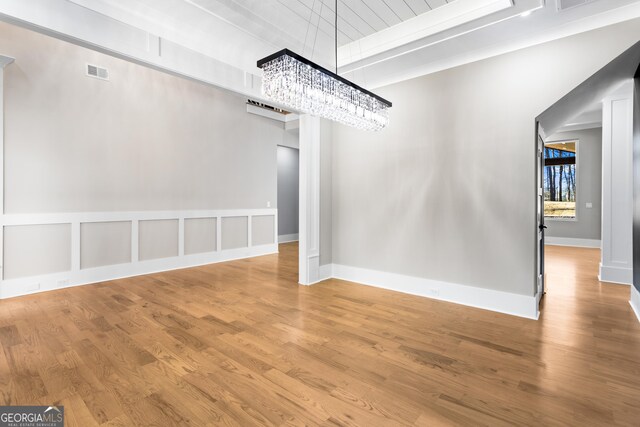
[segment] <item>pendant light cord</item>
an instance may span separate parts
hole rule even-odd
[[[335,58],[335,70],[336,76],[338,73],[338,0],[335,0],[335,19],[334,26]]]

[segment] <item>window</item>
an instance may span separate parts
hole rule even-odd
[[[545,144],[544,197],[544,213],[546,218],[567,218],[574,219],[576,216],[576,157],[577,141],[563,141],[561,142],[552,142]]]

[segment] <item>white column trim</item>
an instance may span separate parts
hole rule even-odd
[[[319,281],[320,202],[320,118],[306,114],[300,116],[299,193],[299,284],[309,285]]]
[[[599,275],[600,281],[625,284],[631,284],[633,279],[633,250],[632,246],[633,208],[632,142],[633,136],[633,82],[631,81],[618,91],[603,100],[602,173],[602,251]]]
[[[4,216],[4,134],[4,68],[14,62],[15,58],[3,55],[0,55],[0,216]],[[0,281],[4,276],[4,227],[0,226]]]

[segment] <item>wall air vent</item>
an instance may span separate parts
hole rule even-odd
[[[561,11],[569,9],[575,7],[583,5],[593,2],[597,0],[556,0],[557,2],[557,7],[558,11]]]
[[[95,65],[89,64],[87,64],[86,73],[87,76],[97,78],[103,80],[109,80],[109,74],[107,69]]]

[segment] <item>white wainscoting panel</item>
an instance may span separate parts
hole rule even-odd
[[[277,209],[243,209],[239,210],[118,212],[94,213],[20,214],[2,216],[2,231],[7,227],[31,225],[69,224],[71,228],[71,243],[69,247],[71,261],[69,270],[48,274],[7,279],[0,282],[0,299],[57,289],[170,270],[269,254],[278,253],[277,238]],[[104,223],[110,222],[127,222],[131,224],[131,262],[81,269],[82,240],[80,231],[83,224]],[[177,222],[178,255],[159,259],[139,260],[139,227],[141,222],[161,220],[173,220]],[[250,239],[244,247],[221,250],[222,232],[221,222],[223,218],[243,218],[246,230],[242,230],[242,236],[250,237],[253,216],[272,217],[274,224],[268,224],[268,230],[273,233],[272,243],[266,244],[252,245]],[[208,234],[217,241],[209,246],[219,249],[209,252],[184,254],[185,220],[196,218],[215,218],[216,232]],[[259,224],[264,224],[264,218],[260,218]]]

